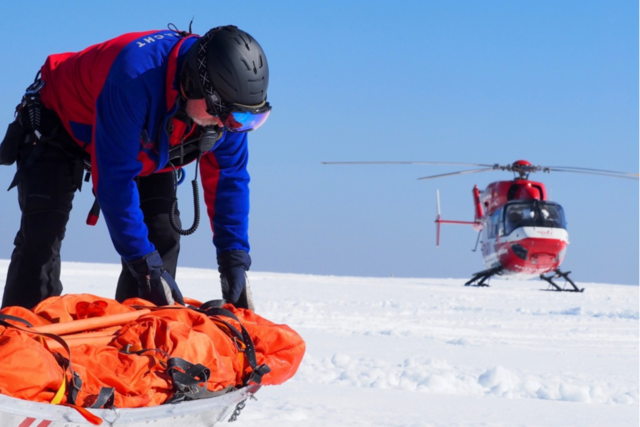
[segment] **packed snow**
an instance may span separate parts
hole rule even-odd
[[[307,341],[307,352],[296,376],[282,386],[264,387],[244,409],[235,425],[268,427],[387,426],[639,426],[639,286],[578,283],[585,293],[542,292],[546,284],[535,280],[525,281],[492,280],[490,288],[464,288],[464,279],[429,279],[344,277],[252,272],[248,274],[259,314],[277,323],[287,323]],[[65,293],[90,293],[112,298],[121,266],[114,264],[90,264],[63,262]],[[176,278],[185,295],[202,300],[221,298],[216,270],[181,268]],[[0,277],[4,278],[9,262],[0,260]]]

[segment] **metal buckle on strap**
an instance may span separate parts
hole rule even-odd
[[[37,94],[41,89],[44,86],[45,82],[40,79],[35,80],[30,86],[28,86],[25,92],[25,96],[28,96]]]

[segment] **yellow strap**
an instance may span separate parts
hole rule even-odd
[[[53,398],[51,402],[51,404],[57,405],[60,404],[65,394],[66,390],[66,377],[63,371],[63,378],[62,383],[60,387]]]

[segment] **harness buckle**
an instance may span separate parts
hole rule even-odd
[[[42,79],[36,79],[30,86],[29,85],[25,91],[25,96],[29,96],[37,94],[41,89],[44,85],[45,83]]]

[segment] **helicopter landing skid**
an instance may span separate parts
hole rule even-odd
[[[568,276],[571,272],[564,272],[557,270],[550,276],[546,276],[543,274],[540,275],[540,279],[544,280],[550,284],[549,289],[542,289],[546,291],[571,292],[584,292],[584,288],[578,288],[576,285]],[[564,287],[560,287],[560,286],[552,280],[557,278],[561,278],[565,279]],[[572,288],[566,288],[567,284],[570,284]]]
[[[475,273],[471,279],[466,282],[464,286],[485,287],[489,287],[489,284],[485,283],[488,279],[495,275],[501,275],[503,268],[501,267],[495,267],[490,269],[484,270],[480,272]]]

